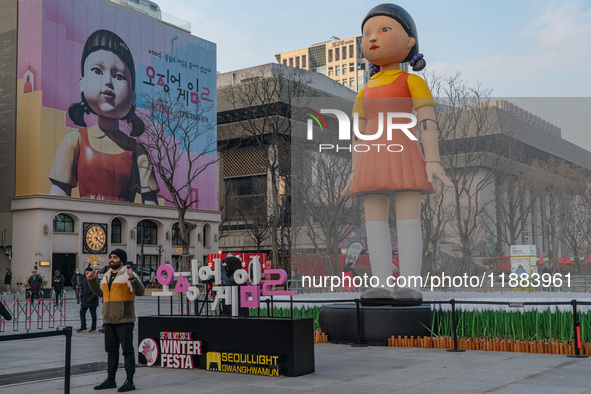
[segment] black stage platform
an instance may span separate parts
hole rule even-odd
[[[431,306],[424,306],[360,306],[361,332],[361,343],[376,345],[387,345],[390,336],[430,336],[431,322]],[[358,339],[356,304],[335,304],[322,306],[320,317],[321,330],[326,334],[331,342],[357,343]]]
[[[202,342],[202,355],[192,355],[194,368],[209,369],[211,357],[219,357],[218,364],[223,363],[225,356],[230,367],[224,369],[222,365],[216,365],[216,370],[223,371],[247,373],[256,373],[259,363],[252,360],[263,360],[265,355],[273,358],[272,368],[279,369],[279,375],[298,376],[311,373],[315,371],[314,357],[313,322],[311,318],[218,317],[194,316],[151,316],[138,318],[138,343],[147,338],[151,338],[158,344],[166,333],[191,333],[191,340]],[[140,362],[146,362],[140,350]],[[159,356],[155,365],[163,365]],[[210,360],[207,359],[209,353]]]

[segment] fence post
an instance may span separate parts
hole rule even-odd
[[[454,349],[447,349],[448,352],[463,352],[466,350],[462,349],[458,349],[457,332],[456,328],[457,323],[456,314],[455,303],[455,299],[451,299],[450,302],[452,309],[452,331],[454,339]]]
[[[72,331],[72,326],[68,326],[64,328],[66,339],[65,363],[65,379],[64,394],[70,394],[70,387],[71,365],[71,353]]]
[[[356,308],[356,312],[357,334],[357,343],[352,344],[351,346],[354,347],[366,347],[369,345],[365,344],[362,344],[361,340],[362,334],[361,316],[360,305],[360,301],[359,299],[355,299]]]
[[[573,309],[573,318],[574,340],[575,350],[574,348],[575,355],[569,355],[566,357],[577,358],[587,358],[588,356],[580,354],[581,341],[580,332],[580,325],[578,317],[577,308],[577,302],[574,298],[571,302]]]

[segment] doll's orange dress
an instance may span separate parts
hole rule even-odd
[[[356,159],[351,188],[351,193],[355,195],[372,194],[388,194],[398,191],[418,191],[425,194],[434,192],[432,184],[427,181],[424,156],[418,140],[414,141],[409,138],[399,129],[393,130],[391,140],[387,135],[387,112],[394,112],[413,113],[413,99],[409,85],[409,74],[398,70],[377,73],[372,79],[359,93],[354,112],[359,112],[359,117],[366,119],[365,135],[373,135],[378,131],[380,112],[383,119],[383,132],[379,138],[371,141],[359,139],[356,143],[370,146],[369,152],[360,152],[368,147],[359,146]],[[421,105],[433,105],[433,100],[428,92],[429,97],[421,98]],[[410,123],[410,118],[393,118],[393,123],[405,124]],[[429,92],[423,80],[416,76],[412,76],[419,79]],[[402,146],[402,151],[395,152],[401,148],[397,145]],[[418,108],[415,100],[414,109]],[[415,130],[409,129],[413,134]],[[389,145],[392,152],[387,149]],[[388,82],[394,77],[393,82]]]

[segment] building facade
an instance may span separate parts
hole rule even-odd
[[[290,249],[291,235],[291,185],[292,167],[301,163],[303,158],[292,156],[293,131],[306,120],[303,110],[311,97],[343,99],[352,104],[355,98],[354,92],[324,75],[279,64],[268,64],[221,74],[217,78],[218,96],[218,147],[222,158],[219,165],[220,207],[223,211],[220,248],[224,252],[272,252],[272,231],[276,234],[279,249],[284,255]],[[273,214],[280,217],[274,228],[272,221]],[[278,205],[274,210],[273,201],[277,201]],[[273,199],[273,193],[277,193],[277,199]]]
[[[0,165],[0,219],[3,253],[0,257],[0,268],[10,267],[13,272],[13,289],[21,291],[32,270],[37,269],[49,282],[54,269],[63,272],[68,283],[75,269],[90,266],[99,269],[108,264],[108,252],[114,248],[127,249],[129,261],[154,269],[164,263],[176,264],[183,252],[201,260],[218,251],[218,231],[220,219],[217,203],[217,154],[204,151],[205,140],[215,140],[216,62],[215,44],[191,35],[187,24],[178,25],[160,19],[162,15],[157,4],[147,1],[138,2],[134,8],[127,1],[65,0],[1,0],[3,12],[0,22],[3,102],[0,130],[2,148],[6,154]],[[157,165],[159,148],[174,141],[169,134],[162,135],[158,143],[150,139],[155,129],[171,127],[156,120],[155,114],[165,112],[182,119],[197,111],[214,123],[189,146],[174,145],[182,155],[174,167],[179,178],[188,171],[190,162],[206,169],[188,183],[173,179],[175,189],[189,191],[189,208],[184,219],[197,226],[190,234],[189,251],[183,251],[179,238],[178,212]],[[163,105],[162,96],[174,97],[170,105]],[[213,108],[202,110],[201,103],[212,104]]]
[[[333,36],[331,40],[306,47],[294,50],[283,52],[275,55],[278,63],[282,65],[315,72],[325,75],[342,85],[356,92],[369,80],[370,74],[369,63],[364,57],[361,45],[361,35],[342,39]]]

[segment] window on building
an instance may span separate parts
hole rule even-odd
[[[335,76],[339,76],[340,74],[340,66],[338,65],[336,66],[335,67]]]
[[[177,245],[182,245],[181,238],[180,230],[179,225],[178,223],[174,223],[172,227],[172,237],[171,242],[172,240],[172,245],[179,246]]]
[[[172,225],[171,232],[171,241],[173,246],[178,246],[182,245],[182,241],[180,229],[178,222]],[[191,237],[189,237],[189,245],[191,242]]]
[[[59,214],[54,217],[53,222],[53,232],[74,232],[74,220],[69,215],[65,214]]]
[[[122,243],[122,237],[121,239],[122,231],[122,225],[120,219],[116,218],[112,220],[111,225],[111,243],[114,244],[118,244]]]
[[[211,225],[208,223],[206,223],[203,227],[203,246],[206,247],[210,247],[211,245],[211,240],[209,239],[211,235]]]
[[[347,74],[347,65],[345,64],[343,65],[342,66],[342,71],[343,75]]]
[[[307,58],[306,60],[306,55],[302,55],[302,68],[306,69],[304,68],[308,67],[306,65]]]
[[[330,49],[328,51],[328,62],[332,62],[333,60],[333,51],[334,50]]]
[[[137,226],[137,232],[136,237],[138,245],[142,244],[147,245],[156,245],[158,236],[157,225],[153,221],[145,219],[139,222]]]
[[[157,255],[148,255],[144,254],[144,255],[139,254],[136,256],[137,266],[140,267],[140,272],[141,270],[142,264],[143,262],[145,268],[152,269],[156,271],[158,269],[159,263],[159,256]],[[148,280],[148,273],[144,273],[144,278]]]
[[[347,80],[342,80],[342,84],[343,86],[347,86]]]
[[[365,70],[365,63],[361,62],[359,63],[358,64],[358,70]]]
[[[328,70],[328,76],[333,76],[333,67],[329,67]]]
[[[349,45],[349,58],[353,58],[354,54],[354,49],[353,51],[354,46],[353,45]]]
[[[287,59],[284,59],[283,61],[283,65],[287,66]]]
[[[340,52],[339,48],[336,48],[335,51],[335,61],[339,61],[340,59]]]
[[[355,67],[354,63],[349,63],[349,70],[350,72],[354,72],[355,71]]]
[[[296,68],[300,68],[300,58],[298,55],[295,59],[295,66]]]
[[[354,87],[354,78],[350,78],[349,81],[349,87]]]
[[[348,47],[344,46],[342,48],[342,59],[346,59],[347,57],[347,48]]]
[[[293,67],[294,61],[293,57],[292,59],[291,57],[289,60],[289,66],[292,67]]]

